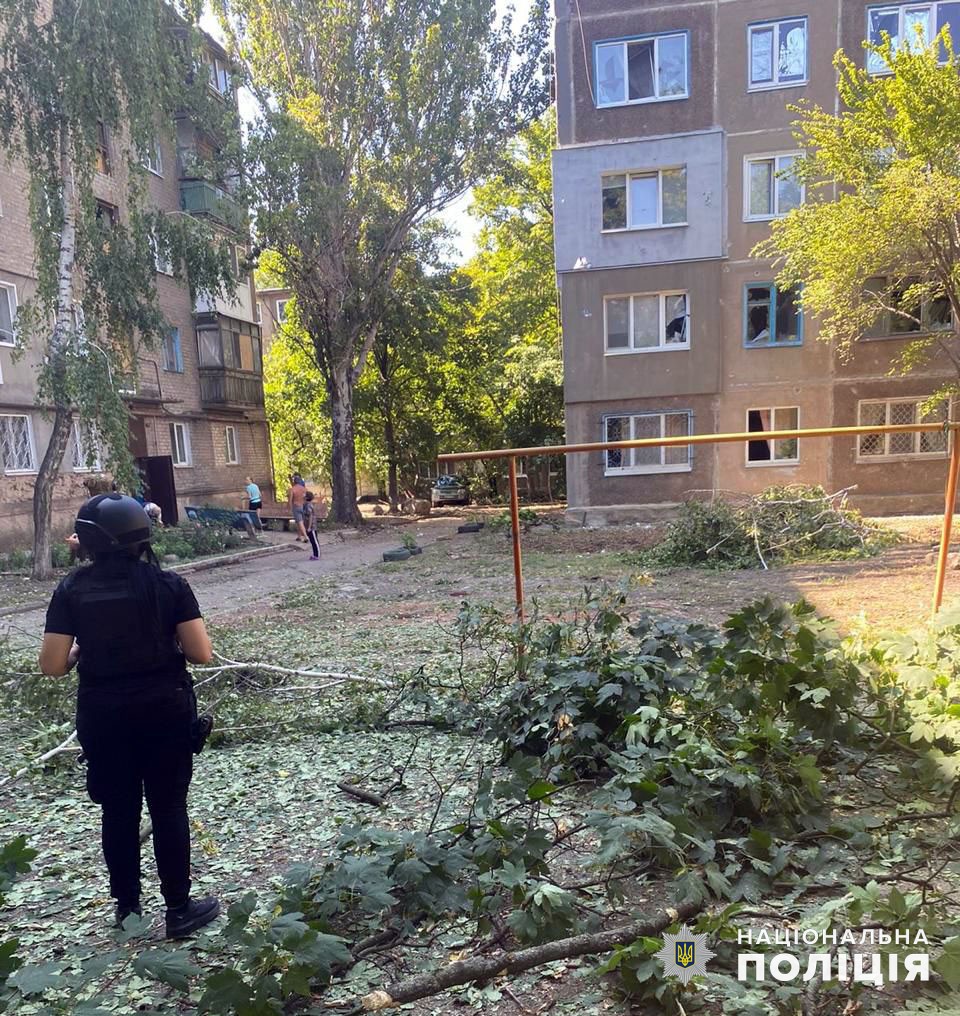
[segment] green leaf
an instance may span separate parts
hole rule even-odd
[[[230,968],[223,968],[205,980],[204,991],[199,1003],[199,1011],[205,1012],[229,1013],[241,1009],[250,1003],[253,997],[251,989],[237,970]]]
[[[16,951],[19,946],[19,939],[9,939],[4,941],[0,942],[0,986],[2,986],[9,976],[15,971],[23,966],[23,960],[15,955]]]
[[[531,784],[527,790],[527,795],[530,800],[535,801],[543,800],[558,789],[557,786],[543,779],[538,779]]]
[[[134,969],[143,976],[151,977],[184,992],[189,991],[189,978],[201,974],[201,969],[191,962],[190,953],[186,950],[169,951],[160,949],[154,949],[141,954],[134,962]]]
[[[15,987],[25,996],[40,994],[58,983],[62,972],[62,964],[46,961],[45,963],[25,965],[19,968],[9,980],[10,984]]]
[[[943,946],[943,952],[935,961],[933,965],[939,974],[944,978],[951,990],[956,991],[960,986],[960,935],[946,940]]]

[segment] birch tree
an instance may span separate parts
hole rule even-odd
[[[354,391],[375,342],[398,267],[412,253],[417,227],[489,172],[505,142],[544,110],[548,97],[543,65],[548,27],[546,7],[536,6],[528,24],[515,36],[509,21],[498,25],[493,0],[401,0],[385,5],[359,0],[217,0],[219,8],[260,103],[261,116],[251,133],[249,172],[258,244],[278,252],[284,282],[295,292],[300,324],[310,337],[312,361],[327,390],[332,422],[333,516],[342,523],[357,520]]]
[[[198,11],[147,0],[0,0],[0,143],[7,159],[25,168],[36,286],[18,310],[16,329],[20,355],[37,355],[38,401],[52,415],[52,433],[42,456],[33,496],[34,578],[51,574],[51,529],[54,489],[74,422],[103,445],[107,468],[122,481],[132,479],[124,390],[133,388],[137,349],[158,340],[167,326],[157,303],[155,277],[158,252],[171,265],[174,278],[189,278],[197,291],[216,292],[231,278],[227,251],[201,223],[187,216],[163,216],[147,203],[143,159],[159,135],[173,137],[174,116],[187,110],[199,118],[214,110],[201,77],[192,75],[199,38],[190,25]],[[104,137],[111,138],[111,173],[122,188],[124,206],[115,217],[97,199],[97,161]]]

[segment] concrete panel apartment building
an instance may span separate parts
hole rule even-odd
[[[245,475],[252,475],[269,499],[273,488],[270,443],[263,407],[261,334],[256,319],[256,294],[251,272],[231,299],[192,299],[189,285],[176,279],[158,262],[157,283],[159,304],[170,327],[161,349],[139,351],[136,387],[128,396],[130,448],[142,476],[145,495],[160,504],[165,522],[176,522],[186,504],[218,504],[239,508]],[[36,376],[40,350],[28,348],[17,358],[15,336],[17,306],[35,287],[31,238],[26,211],[27,178],[22,166],[10,161],[0,164],[0,548],[28,547],[32,539],[31,503],[35,474],[48,442],[51,425],[37,397]],[[174,130],[161,134],[147,160],[149,196],[156,208],[168,213],[204,216],[233,244],[238,260],[244,257],[245,218],[230,196],[230,181],[212,182],[200,175],[204,146],[211,144],[187,118],[178,118]],[[76,429],[64,459],[55,493],[54,522],[59,533],[71,524],[80,503],[89,494],[83,482],[100,470],[96,461],[90,466]],[[126,187],[121,167],[111,160],[112,139],[103,134],[98,157],[95,187],[98,200],[109,214],[124,217]],[[224,102],[235,102],[224,51],[207,39],[206,66],[212,91]]]
[[[942,508],[945,442],[940,434],[770,442],[762,432],[779,429],[914,422],[921,402],[954,372],[938,359],[906,379],[887,376],[892,361],[915,334],[888,322],[865,335],[845,362],[817,338],[817,325],[790,294],[777,288],[771,263],[751,258],[750,251],[769,234],[769,222],[805,198],[787,171],[798,152],[787,105],[806,98],[832,111],[837,105],[833,57],[838,48],[862,63],[864,38],[907,38],[919,22],[931,38],[947,22],[960,39],[960,2],[882,4],[844,0],[557,0],[556,48],[558,147],[554,155],[555,241],[563,327],[567,440],[575,443],[698,433],[757,432],[750,443],[569,455],[568,494],[570,509],[600,518],[630,517],[697,492],[752,492],[780,483],[820,483],[831,491],[856,485],[854,502],[867,511],[889,513]],[[922,315],[930,329],[949,321],[948,310],[932,305]]]

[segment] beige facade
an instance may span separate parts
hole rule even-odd
[[[216,504],[239,508],[246,475],[252,476],[269,500],[273,492],[270,442],[263,407],[261,336],[255,313],[257,296],[251,274],[232,298],[193,303],[188,285],[161,271],[157,275],[158,302],[173,332],[165,347],[138,352],[136,391],[129,395],[130,449],[141,472],[143,494],[161,504],[165,521],[175,520],[187,504]],[[0,497],[0,547],[28,546],[32,539],[32,500],[34,476],[47,447],[51,427],[35,391],[40,349],[17,350],[5,322],[3,298],[8,295],[21,302],[33,288],[31,238],[26,209],[26,174],[15,161],[0,168]],[[194,176],[196,140],[192,124],[182,119],[160,144],[160,158],[152,160],[147,183],[151,202],[163,212],[205,215],[243,253],[242,215],[234,206],[226,188]],[[71,440],[62,466],[54,504],[55,528],[65,532],[88,490],[84,483],[99,473],[76,461],[75,441]],[[107,164],[108,173],[97,173],[95,185],[98,198],[113,205],[123,218],[125,185],[117,165]],[[236,101],[220,75],[218,93],[227,102]],[[225,54],[211,42],[211,54],[225,66]]]
[[[788,106],[805,99],[832,110],[837,102],[832,58],[839,47],[859,62],[870,26],[919,5],[838,0],[657,0],[638,6],[622,0],[556,0],[558,146],[554,159],[557,270],[562,312],[568,441],[579,442],[690,433],[756,432],[754,442],[658,452],[575,455],[567,460],[570,510],[612,519],[710,491],[754,491],[785,482],[819,483],[832,490],[854,488],[853,499],[869,511],[894,512],[940,508],[945,467],[942,440],[868,438],[771,442],[762,437],[766,430],[910,421],[919,403],[952,374],[949,364],[936,360],[907,379],[890,378],[890,365],[912,336],[865,337],[846,361],[818,339],[817,322],[776,289],[772,265],[750,257],[754,246],[769,234],[769,221],[804,196],[777,177],[797,151]],[[956,4],[924,4],[932,31],[959,12]]]

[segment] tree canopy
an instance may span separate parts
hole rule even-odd
[[[266,0],[220,0],[219,8],[261,103],[261,117],[250,136],[248,178],[255,207],[259,245],[277,252],[283,281],[296,295],[300,326],[309,337],[313,362],[326,387],[332,422],[333,512],[341,522],[356,518],[355,437],[353,394],[390,301],[393,280],[405,259],[419,255],[420,225],[486,173],[507,139],[544,109],[547,98],[542,66],[547,30],[546,7],[536,4],[529,23],[516,36],[509,19],[498,25],[492,0],[403,0],[383,7],[350,0],[279,3]]]
[[[820,337],[847,353],[863,334],[879,328],[911,339],[893,370],[907,372],[941,355],[960,372],[960,147],[960,68],[946,32],[928,46],[920,36],[896,48],[887,37],[882,45],[867,47],[884,73],[870,73],[840,52],[835,58],[841,106],[836,113],[805,102],[796,107],[795,135],[807,157],[796,161],[796,172],[807,188],[807,202],[772,223],[771,238],[757,247],[753,254],[777,259],[780,283],[802,289],[802,305],[820,318]],[[955,380],[934,397],[959,389]]]

